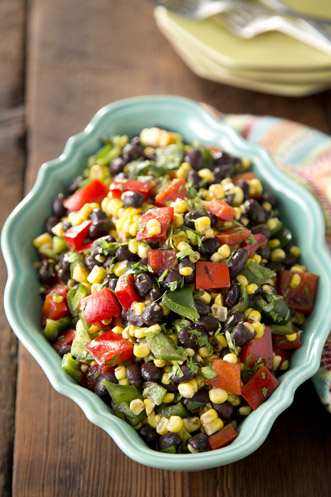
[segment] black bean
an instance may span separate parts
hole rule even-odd
[[[106,387],[103,383],[103,381],[107,381],[113,383],[117,383],[116,375],[112,372],[107,372],[100,376],[99,377],[96,382],[94,388],[94,392],[106,402],[109,404],[111,403],[111,398]]]
[[[72,225],[69,221],[65,221],[64,223],[63,221],[62,227],[64,231],[64,232],[68,230],[68,229],[72,227]]]
[[[244,202],[245,212],[247,216],[253,223],[257,224],[261,224],[265,223],[268,217],[268,214],[258,202],[254,199],[250,198]]]
[[[223,357],[231,352],[229,348],[230,347],[224,347],[220,352],[219,354],[220,358],[224,358]]]
[[[153,278],[147,273],[141,273],[135,276],[135,284],[134,284],[136,292],[142,297],[144,297],[152,289],[153,285]]]
[[[149,293],[149,300],[152,302],[157,300],[160,299],[163,294],[163,292],[158,288],[153,288]]]
[[[58,269],[57,274],[58,278],[64,283],[67,284],[67,283],[71,277],[70,271],[70,267],[69,266],[69,270],[64,270],[66,269],[60,268]]]
[[[234,170],[233,166],[229,164],[224,164],[220,165],[217,165],[214,170],[214,174],[215,182],[220,183],[224,178],[229,177],[233,174]]]
[[[210,257],[213,253],[217,251],[220,246],[220,243],[217,238],[206,238],[208,239],[204,240],[202,245],[198,250],[201,255],[206,258],[210,258]]]
[[[129,250],[127,245],[123,245],[119,247],[116,250],[115,254],[119,261],[127,260],[130,261],[136,261],[138,258],[139,257],[135,254],[134,254]]]
[[[81,182],[85,180],[86,178],[83,176],[78,176],[73,180],[67,189],[67,192],[70,194],[74,193],[78,188]]]
[[[285,266],[290,267],[296,264],[298,260],[299,259],[292,254],[291,253],[287,253],[285,257],[282,261],[282,262]]]
[[[236,326],[239,322],[243,322],[244,320],[244,315],[243,313],[239,311],[236,311],[228,317],[223,326],[223,330],[225,331],[230,329]]]
[[[38,272],[38,277],[41,283],[46,285],[50,285],[54,284],[56,280],[56,276],[55,263],[52,262],[46,259],[42,261],[41,261]]]
[[[132,305],[131,308],[125,311],[126,310],[123,310],[123,314],[125,319],[127,320],[128,324],[131,324],[135,326],[140,327],[144,326],[144,320],[142,315],[136,315],[133,310]]]
[[[63,343],[62,343],[57,350],[58,354],[62,357],[66,354],[70,352],[71,350],[71,345]]]
[[[181,269],[185,267],[188,267],[192,269],[193,271],[195,268],[195,264],[191,261],[189,257],[188,256],[181,259],[178,266],[180,270]]]
[[[185,398],[181,399],[182,404],[193,413],[197,411],[206,405],[209,401],[209,396],[208,391],[204,389],[200,389],[191,399]]]
[[[116,286],[117,284],[118,278],[114,276],[110,276],[108,283],[108,288],[114,291],[115,291]]]
[[[110,174],[113,176],[115,176],[122,172],[126,164],[126,161],[121,157],[116,157],[110,162],[109,166]]]
[[[139,192],[133,191],[127,191],[122,195],[121,199],[124,205],[128,207],[139,208],[143,205],[145,198],[143,194]]]
[[[164,450],[169,448],[173,446],[176,448],[181,444],[181,440],[179,436],[175,433],[170,432],[166,434],[161,436],[160,437],[158,441],[158,446],[159,450]]]
[[[123,149],[122,153],[124,161],[128,162],[132,161],[140,157],[144,157],[144,151],[142,147],[138,144],[127,144]]]
[[[147,151],[145,148],[144,153],[145,158],[150,159],[148,160],[154,161],[156,158],[156,151],[153,149],[149,147],[148,146]]]
[[[209,305],[202,301],[198,299],[195,299],[195,306],[200,316],[207,316],[211,311],[211,309]]]
[[[90,272],[96,264],[98,266],[100,267],[103,266],[103,263],[99,261],[94,257],[96,256],[91,255],[87,255],[85,258],[85,264],[87,268],[88,268]]]
[[[106,235],[108,236],[104,236],[94,242],[93,243],[90,250],[90,254],[95,256],[96,255],[101,253],[102,251],[100,243],[103,245],[110,243],[112,243],[116,241],[114,237],[110,235]]]
[[[93,222],[91,226],[90,224],[88,235],[92,240],[105,236],[108,232],[110,227],[110,223],[108,219],[106,220],[101,220],[97,222]]]
[[[283,267],[282,263],[278,262],[270,262],[266,264],[266,266],[267,268],[272,270],[276,272],[278,272],[282,271]]]
[[[256,333],[254,330],[253,334],[243,323],[238,323],[234,328],[231,336],[236,346],[240,346],[240,347],[247,344],[248,343],[255,337]]]
[[[146,444],[150,446],[154,446],[154,444],[157,438],[157,434],[156,430],[149,425],[145,425],[139,430],[139,434]]]
[[[170,289],[174,289],[175,283],[177,284],[177,288],[179,288],[182,280],[182,278],[178,271],[173,269],[170,269],[167,274],[165,278],[160,281],[160,286],[163,288]],[[159,276],[160,278],[161,274],[162,276],[163,270],[161,270]]]
[[[47,219],[46,224],[46,230],[48,233],[52,235],[52,228],[57,224],[61,221],[60,220],[58,217],[54,216],[51,216]]]
[[[212,213],[210,211],[206,211],[206,214],[205,215],[210,218],[211,223],[211,227],[214,227],[217,223],[218,219],[217,216],[216,216]]]
[[[203,452],[207,450],[207,442],[208,438],[205,434],[201,432],[188,439],[187,444],[191,446],[194,450],[199,452]]]
[[[272,206],[273,207],[275,207],[277,203],[277,198],[274,194],[269,191],[265,191],[264,193],[263,191],[262,197],[263,201],[265,201],[269,202]]]
[[[166,390],[170,393],[174,393],[178,392],[178,385],[173,383],[168,383],[170,384],[162,384],[163,387],[167,389]]]
[[[199,345],[198,344],[198,338],[195,334],[191,333],[190,334],[190,329],[187,327],[183,327],[178,334],[178,339],[180,344],[187,348],[198,349]]]
[[[190,170],[187,177],[187,180],[192,182],[193,186],[197,189],[199,188],[199,185],[202,179],[197,172],[197,171],[194,170]]]
[[[219,325],[219,323],[218,319],[212,316],[206,316],[200,317],[196,324],[196,329],[200,332],[211,332],[216,331]]]
[[[53,202],[53,211],[54,215],[60,218],[64,217],[66,215],[67,211],[63,204],[65,197],[63,193],[59,193]]]
[[[233,407],[230,402],[226,401],[226,402],[220,404],[216,404],[212,402],[212,406],[216,411],[221,419],[227,420],[230,419],[233,413]]]
[[[239,248],[233,252],[233,254],[228,264],[229,271],[231,276],[234,277],[238,275],[245,268],[248,258],[248,252],[247,250],[243,248]]]
[[[158,303],[154,302],[151,303],[146,306],[145,305],[142,315],[144,322],[147,326],[151,326],[154,324],[160,323],[163,317],[163,312],[162,308]]]
[[[189,228],[192,229],[194,229],[195,228],[194,221],[195,220],[205,215],[205,212],[201,212],[197,210],[193,210],[185,214],[184,219],[184,225]]]
[[[192,380],[194,376],[194,374],[191,370],[187,364],[184,364],[180,366],[181,372],[182,370],[182,375],[178,374],[173,375],[170,379],[173,383],[178,384]]]
[[[240,187],[242,190],[244,194],[244,199],[246,200],[248,198],[249,194],[249,186],[247,182],[243,180],[238,180],[236,184],[236,186]]]
[[[160,368],[156,366],[153,362],[146,362],[142,364],[141,369],[141,374],[143,379],[147,381],[155,382],[159,382],[161,380],[163,373],[163,368]]]
[[[240,295],[240,291],[238,286],[234,283],[229,289],[224,299],[224,305],[229,309],[230,309],[235,305],[238,303]]]
[[[100,208],[94,208],[89,216],[92,222],[92,223],[96,223],[100,221],[108,221],[108,218],[105,212]]]
[[[140,145],[140,138],[137,134],[136,136],[134,136],[130,139],[130,143],[133,145]]]
[[[184,160],[190,164],[193,169],[197,171],[205,167],[202,155],[200,150],[196,148],[191,148],[186,154]]]
[[[134,387],[140,388],[142,385],[143,381],[140,366],[136,364],[131,364],[126,367],[126,375],[131,385],[136,386]]]
[[[233,166],[237,161],[238,163],[238,159],[231,155],[226,152],[222,151],[224,152],[218,152],[214,154],[214,162],[216,166],[224,165],[228,165]]]
[[[265,226],[258,226],[260,227],[255,227],[251,229],[251,231],[253,234],[260,233],[258,234],[263,234],[268,240],[271,236],[270,230]]]
[[[264,259],[269,259],[271,251],[269,246],[267,245],[265,245],[265,246],[257,250],[257,254],[259,255]]]

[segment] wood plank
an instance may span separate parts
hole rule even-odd
[[[295,99],[263,95],[204,81],[191,74],[156,28],[152,15],[152,6],[147,2],[123,0],[119,2],[107,0],[80,0],[49,2],[34,0],[30,2],[27,100],[27,116],[29,127],[29,159],[26,188],[31,188],[41,162],[55,157],[61,152],[68,136],[81,130],[98,108],[113,100],[141,94],[178,94],[209,103],[225,112],[271,114],[302,121],[325,131],[329,128],[320,96]],[[157,495],[164,497],[210,495],[221,496],[279,495],[299,497],[306,486],[311,490],[310,496],[327,497],[327,453],[329,448],[324,439],[324,424],[316,422],[320,417],[326,421],[327,416],[316,398],[310,401],[316,410],[311,414],[307,408],[307,401],[314,393],[309,383],[302,388],[303,396],[276,423],[266,443],[250,458],[226,467],[203,472],[189,473],[169,472],[147,468],[129,460],[102,430],[90,424],[76,405],[56,393],[51,387],[40,369],[20,345],[13,497],[50,497],[66,495],[82,497],[112,495],[148,497]],[[304,464],[310,464],[309,471],[302,473]],[[279,467],[279,476],[274,470]]]
[[[1,200],[0,223],[1,227],[8,215],[22,197],[25,161],[25,155],[24,136],[25,132],[23,103],[24,97],[24,58],[25,4],[19,0],[8,0],[0,3],[0,77],[0,182]],[[0,305],[1,325],[1,337],[0,360],[3,376],[0,386],[1,427],[0,462],[0,495],[7,497],[11,495],[14,426],[15,422],[15,408],[17,361],[17,340],[10,328],[4,314],[3,303],[2,299]],[[6,277],[6,272],[4,264],[0,264],[0,292],[3,293]]]

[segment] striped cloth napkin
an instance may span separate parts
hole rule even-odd
[[[286,173],[312,193],[319,203],[324,214],[326,229],[326,241],[331,249],[331,137],[319,131],[295,122],[270,116],[229,115],[218,116],[226,123],[238,131],[245,139],[259,144],[267,149],[276,164]],[[331,414],[331,331],[323,350],[320,368],[313,378],[313,383],[322,402]]]

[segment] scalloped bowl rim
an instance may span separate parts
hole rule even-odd
[[[62,153],[57,159],[46,162],[41,166],[35,184],[30,192],[11,213],[3,228],[1,238],[2,249],[8,272],[8,277],[4,297],[5,311],[12,329],[25,347],[41,366],[55,390],[76,402],[91,422],[105,430],[126,455],[136,461],[145,465],[162,469],[195,471],[220,466],[234,462],[246,457],[262,445],[276,419],[292,402],[297,387],[313,375],[318,369],[323,346],[331,326],[331,316],[328,317],[328,298],[331,294],[331,276],[323,273],[323,268],[330,266],[330,258],[324,235],[324,220],[318,203],[307,191],[288,177],[275,165],[266,151],[260,146],[246,141],[233,129],[213,117],[199,104],[186,98],[167,95],[155,95],[130,98],[114,102],[100,109],[82,132],[69,138]],[[210,452],[191,454],[169,454],[154,451],[147,447],[132,427],[122,420],[111,414],[105,403],[90,391],[78,385],[61,370],[56,353],[42,336],[34,336],[33,331],[28,328],[20,311],[19,303],[20,289],[26,282],[24,271],[20,271],[19,245],[12,242],[20,216],[26,216],[36,203],[46,181],[50,179],[55,171],[62,170],[73,157],[81,145],[90,137],[94,139],[101,138],[99,132],[103,123],[112,118],[115,122],[136,113],[152,112],[152,108],[162,113],[183,113],[193,120],[203,134],[211,131],[220,134],[219,143],[227,151],[251,158],[260,173],[263,169],[263,180],[280,188],[288,198],[303,209],[307,218],[307,237],[305,249],[314,265],[319,271],[323,284],[323,293],[319,290],[318,299],[324,313],[314,317],[314,329],[304,347],[305,355],[302,363],[289,370],[281,376],[281,384],[271,397],[247,418],[241,426],[239,437],[229,446]]]

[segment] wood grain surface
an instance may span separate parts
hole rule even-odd
[[[2,203],[1,217],[2,221],[24,193],[31,189],[42,161],[54,158],[62,152],[66,139],[83,128],[99,107],[120,98],[148,94],[177,94],[211,104],[223,112],[268,114],[299,121],[328,133],[331,126],[331,91],[300,99],[274,96],[233,88],[203,80],[191,73],[156,28],[151,4],[145,0],[55,0],[31,0],[27,3],[17,0],[3,0],[0,4],[0,155]],[[1,358],[2,378],[0,393],[3,431],[0,448],[0,495],[18,497],[153,497],[200,497],[204,495],[220,497],[302,497],[326,497],[330,495],[331,453],[331,428],[330,417],[320,403],[311,383],[307,382],[298,389],[292,406],[277,419],[264,445],[248,458],[227,466],[200,472],[170,472],[148,468],[128,459],[105,432],[91,424],[75,404],[54,391],[41,369],[20,344],[16,350],[16,341],[2,312],[1,328],[2,336]],[[1,275],[3,284],[6,272],[2,266]]]

